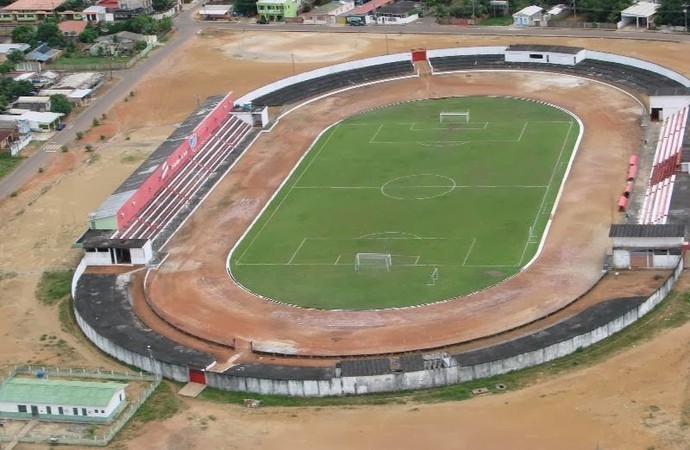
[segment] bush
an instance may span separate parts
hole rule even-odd
[[[68,151],[68,146],[66,145],[62,145],[61,148],[61,150],[63,153]]]
[[[92,122],[92,124],[95,128],[96,127],[100,125],[100,121],[96,118],[94,118]]]
[[[80,131],[76,133],[76,139],[79,140],[83,139],[84,135],[83,132]]]
[[[100,135],[100,139],[101,141],[105,141],[106,140],[106,136],[104,135]]]
[[[87,144],[85,147],[85,151],[90,152],[94,151],[93,150],[93,146],[91,144]]]

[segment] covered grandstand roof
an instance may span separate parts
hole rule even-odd
[[[181,124],[172,133],[99,207],[89,218],[94,219],[99,219],[111,217],[118,211],[137,190],[153,171],[157,169],[180,144],[180,141],[187,139],[192,132],[218,104],[224,96],[214,96],[205,100],[197,110],[193,113]]]
[[[642,238],[676,237],[683,237],[685,232],[685,226],[681,224],[613,224],[610,229],[609,237]]]

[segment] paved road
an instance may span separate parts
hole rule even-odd
[[[99,117],[110,109],[113,104],[126,96],[147,73],[176,50],[193,35],[197,32],[198,28],[191,19],[193,10],[187,10],[180,15],[178,19],[180,25],[176,26],[176,31],[165,44],[154,51],[145,59],[130,69],[117,72],[118,81],[104,93],[93,100],[91,104],[76,117],[67,128],[59,132],[45,144],[59,146],[72,142],[76,136],[76,132],[90,128],[94,117]],[[0,180],[0,201],[19,189],[29,178],[37,173],[39,168],[48,166],[54,157],[59,157],[59,152],[47,152],[40,149],[33,154],[7,176]]]
[[[326,32],[378,34],[396,35],[406,33],[469,35],[545,36],[638,39],[684,42],[690,42],[690,35],[640,31],[620,31],[587,29],[517,28],[509,27],[476,27],[444,26],[434,23],[433,18],[426,18],[416,23],[400,27],[369,26],[363,27],[306,25],[294,24],[274,24],[262,25],[243,23],[198,23],[192,19],[195,7],[193,7],[180,14],[175,20],[176,31],[167,43],[156,50],[147,58],[130,69],[118,71],[119,81],[106,92],[97,98],[64,130],[55,135],[48,143],[59,146],[73,142],[77,131],[89,129],[94,117],[99,117],[110,108],[112,104],[127,95],[145,75],[161,61],[177,50],[182,44],[204,27],[241,31]],[[0,180],[0,201],[19,189],[22,185],[42,167],[46,167],[57,154],[39,150],[29,157],[9,175]]]

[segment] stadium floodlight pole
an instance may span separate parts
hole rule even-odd
[[[293,75],[296,74],[295,62],[294,53],[291,53],[292,68],[293,74]]]
[[[688,12],[688,4],[683,4],[683,10],[685,22],[684,23],[684,31],[687,32],[688,30],[687,14]]]
[[[152,372],[153,370],[154,375],[159,376],[158,371],[156,366],[155,361],[152,350],[150,345],[147,345],[147,348],[149,355],[151,366]]]

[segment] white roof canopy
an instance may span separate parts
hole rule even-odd
[[[655,14],[660,5],[655,3],[645,2],[639,2],[627,8],[621,12],[622,17],[649,18]]]

